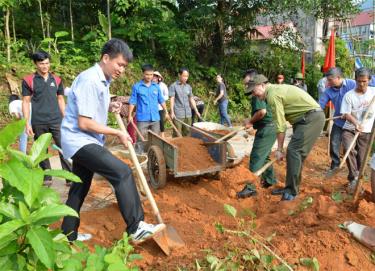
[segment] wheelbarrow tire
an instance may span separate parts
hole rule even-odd
[[[149,148],[148,153],[148,171],[150,179],[150,183],[151,185],[154,189],[158,189],[163,188],[166,184],[167,178],[166,165],[164,156],[162,150],[157,146],[154,145]]]

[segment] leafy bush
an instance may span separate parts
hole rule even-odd
[[[65,178],[75,182],[80,182],[79,178],[72,173],[62,170],[42,170],[38,163],[51,156],[46,151],[51,141],[51,134],[44,134],[35,141],[28,155],[10,148],[24,129],[25,121],[21,120],[10,124],[0,131],[0,175],[2,182],[2,188],[0,192],[0,265],[2,270],[67,270],[71,271],[80,270],[137,270],[136,266],[131,268],[130,262],[135,259],[139,259],[139,255],[131,254],[133,248],[129,245],[127,234],[111,249],[96,247],[94,253],[90,253],[87,247],[79,242],[75,242],[71,247],[66,236],[59,230],[53,230],[49,228],[50,224],[56,222],[64,216],[79,216],[74,210],[61,203],[59,194],[52,189],[43,186],[43,179],[45,175]]]

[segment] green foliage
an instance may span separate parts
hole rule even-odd
[[[318,261],[315,257],[313,258],[300,258],[300,263],[304,266],[309,267],[310,269],[314,271],[318,271],[320,270],[320,266]]]
[[[139,270],[130,263],[141,256],[132,253],[133,249],[126,234],[110,249],[96,247],[95,252],[91,253],[85,245],[77,241],[72,248],[65,235],[61,234],[59,230],[51,230],[48,226],[66,216],[79,216],[74,210],[61,203],[59,194],[50,188],[42,186],[44,175],[66,178],[74,182],[80,182],[79,178],[72,173],[61,170],[53,170],[43,171],[39,166],[39,162],[47,158],[46,151],[51,141],[51,134],[45,134],[41,136],[34,142],[29,155],[24,154],[11,148],[11,146],[24,129],[25,121],[21,120],[8,125],[0,131],[0,177],[3,187],[0,191],[0,265],[3,270],[65,270],[69,271],[80,270]]]
[[[350,200],[354,197],[352,195],[348,195],[348,194],[341,191],[336,191],[332,193],[331,198],[331,199],[337,203],[341,203],[348,200]]]
[[[312,206],[313,202],[313,198],[310,196],[308,196],[298,205],[296,209],[292,210],[291,210],[287,213],[292,216],[296,215],[302,212],[308,208]]]

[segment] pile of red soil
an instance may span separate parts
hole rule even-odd
[[[196,138],[190,137],[177,137],[179,138],[174,138],[169,141],[178,148],[178,170],[183,172],[190,171],[202,170],[218,165],[212,158],[209,153],[207,148],[202,140]]]
[[[245,238],[219,233],[215,228],[215,223],[220,223],[226,228],[237,229],[237,221],[224,213],[223,204],[230,204],[238,210],[238,216],[250,223],[253,219],[256,225],[255,231],[265,237],[275,234],[272,240],[275,252],[291,264],[296,264],[295,270],[307,270],[299,264],[299,259],[305,257],[318,259],[321,270],[361,270],[366,271],[375,270],[370,258],[371,251],[354,240],[349,233],[339,228],[338,225],[348,220],[375,227],[374,209],[375,204],[369,200],[370,183],[366,182],[363,187],[367,190],[357,209],[350,201],[338,202],[332,201],[332,194],[338,191],[344,193],[345,189],[347,170],[340,172],[334,177],[328,180],[323,176],[329,165],[330,161],[327,155],[327,138],[321,138],[305,162],[300,193],[294,202],[280,202],[280,196],[271,196],[271,189],[262,189],[259,184],[259,180],[247,171],[248,158],[236,167],[228,169],[220,173],[220,178],[200,178],[198,182],[192,182],[171,179],[165,188],[155,191],[154,195],[162,216],[167,224],[173,225],[186,243],[185,247],[173,251],[167,258],[152,239],[136,247],[136,252],[141,254],[144,259],[138,262],[142,270],[175,270],[179,269],[195,270],[194,261],[202,259],[206,256],[205,250],[210,250],[216,255],[223,257],[228,255],[224,247],[230,247],[234,252],[236,247],[243,247]],[[81,213],[81,231],[93,233],[94,236],[89,245],[99,244],[110,246],[116,240],[120,239],[126,226],[115,203],[103,209]],[[243,183],[248,180],[252,181],[256,186],[259,195],[250,198],[239,200],[234,197],[235,193],[243,188]],[[285,179],[285,161],[274,165],[279,187],[283,187]],[[145,221],[156,222],[149,203],[144,201]],[[312,204],[302,211],[296,211],[307,197],[313,198]],[[99,187],[93,186],[89,194],[93,194]],[[252,218],[249,213],[257,215]],[[99,185],[107,185],[105,181]]]

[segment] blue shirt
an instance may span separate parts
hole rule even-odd
[[[143,80],[142,80],[133,85],[132,90],[131,96],[129,102],[131,104],[136,106],[136,115],[137,121],[149,122],[160,121],[160,118],[158,105],[165,102],[160,88],[158,84],[151,82],[150,86],[146,85]]]
[[[342,114],[340,112],[342,100],[345,94],[356,87],[356,83],[354,80],[350,79],[343,79],[343,82],[340,88],[330,87],[326,88],[326,89],[319,100],[319,104],[323,110],[327,104],[330,100],[333,103],[335,110],[334,116],[338,116]],[[340,118],[334,120],[335,125],[336,125],[342,128],[345,124],[345,120]]]
[[[368,86],[373,87],[375,87],[375,75],[373,75],[372,74],[371,79]]]
[[[96,63],[94,66],[84,71],[78,75],[72,84],[70,93],[68,95],[68,101],[61,127],[61,141],[63,153],[66,159],[71,158],[80,149],[86,145],[94,143],[103,146],[104,144],[104,135],[96,133],[81,130],[78,125],[78,120],[79,116],[82,116],[90,118],[100,124],[107,125],[108,110],[110,99],[109,91],[110,81],[106,79],[101,67]]]

